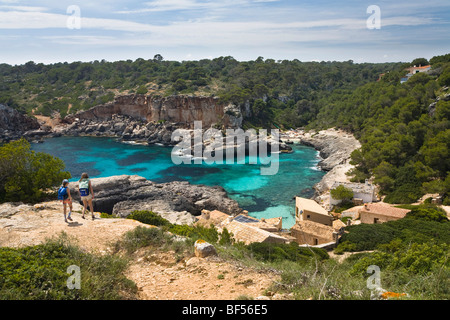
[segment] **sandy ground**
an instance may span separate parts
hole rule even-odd
[[[278,280],[279,276],[269,272],[258,271],[227,262],[216,256],[204,258],[192,257],[176,263],[173,252],[146,254],[137,260],[129,269],[128,277],[138,284],[141,299],[158,300],[201,300],[205,299],[216,300],[233,300],[242,295],[255,298],[263,295],[274,279]],[[276,298],[281,296],[277,294]]]
[[[144,248],[137,252],[131,262],[126,276],[137,284],[140,299],[165,300],[175,299],[180,300],[198,299],[217,300],[231,300],[243,295],[255,298],[262,296],[273,281],[279,279],[279,275],[269,272],[262,272],[228,261],[224,261],[216,256],[205,258],[189,257],[177,260],[174,252],[165,252]],[[0,205],[0,247],[19,247],[36,245],[44,241],[48,238],[56,237],[64,232],[83,249],[100,254],[106,253],[114,242],[120,239],[123,234],[139,225],[152,227],[130,219],[101,219],[97,212],[95,221],[91,219],[90,214],[85,215],[87,219],[82,219],[80,214],[82,207],[74,202],[72,217],[74,222],[68,223],[64,222],[61,203],[54,201],[31,206],[26,205],[14,206],[7,204]],[[279,294],[271,298],[285,299]]]
[[[112,243],[116,241],[121,235],[141,224],[136,221],[128,219],[99,219],[99,214],[95,213],[97,220],[92,220],[90,213],[85,215],[86,219],[82,219],[81,213],[82,207],[77,203],[73,204],[72,222],[68,223],[64,222],[64,218],[61,204],[57,201],[53,201],[33,206],[21,206],[19,211],[8,217],[4,217],[0,218],[0,246],[17,247],[27,246],[39,244],[49,238],[56,237],[64,232],[75,240],[82,247],[90,251],[103,251]],[[2,204],[3,211],[8,211],[7,204]],[[13,212],[11,208],[9,212]]]

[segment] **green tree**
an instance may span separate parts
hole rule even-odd
[[[187,85],[186,81],[182,79],[178,79],[173,85],[173,88],[177,91],[181,91],[187,89],[188,86]]]
[[[418,65],[424,66],[429,65],[429,61],[427,59],[423,58],[417,58],[415,59],[411,62],[411,66],[420,66]]]
[[[334,189],[331,189],[330,192],[331,196],[335,199],[337,200],[348,201],[352,199],[354,194],[353,193],[352,189],[348,188],[343,185],[340,185]]]
[[[11,142],[0,147],[0,201],[18,201],[31,202],[39,200],[49,189],[55,187],[60,184],[62,180],[71,177],[70,173],[64,171],[65,165],[63,161],[48,154],[44,153],[37,153],[31,150],[30,143],[23,138],[20,140]]]
[[[444,210],[437,207],[429,206],[430,207],[424,206],[423,205],[419,207],[412,210],[408,213],[407,212],[406,218],[416,219],[430,221],[444,222],[448,222],[449,221]]]

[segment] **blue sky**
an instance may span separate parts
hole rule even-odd
[[[396,0],[358,0],[340,1],[318,0],[295,1],[291,0],[228,0],[220,1],[198,0],[171,0],[125,1],[119,0],[79,1],[73,0],[45,1],[0,0],[0,63],[21,64],[30,61],[49,63],[58,62],[105,60],[112,61],[142,58],[149,59],[159,53],[167,60],[195,60],[225,56],[232,56],[238,60],[253,60],[260,56],[277,60],[296,59],[303,61],[334,61],[375,62],[410,61],[418,57],[428,58],[450,52],[450,0]],[[366,12],[371,4],[380,8],[380,29],[369,29],[366,22],[374,12]],[[79,20],[75,12],[67,9],[71,6],[77,6],[80,11]],[[68,22],[79,22],[79,28],[67,28]]]

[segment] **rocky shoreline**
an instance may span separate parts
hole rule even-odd
[[[308,132],[302,130],[298,130],[285,133],[282,136],[282,141],[290,143],[294,142],[313,147],[318,150],[321,158],[318,164],[319,169],[327,172],[320,182],[314,186],[315,192],[315,199],[321,201],[325,195],[329,190],[335,181],[344,182],[349,181],[349,177],[345,174],[354,166],[350,164],[351,154],[354,150],[361,148],[361,144],[354,136],[343,131],[332,128],[316,132],[312,131]]]
[[[194,111],[210,122],[212,118],[206,111],[219,108],[214,99],[203,97],[177,97],[156,102],[145,96],[133,95],[116,98],[114,103],[97,106],[62,119],[52,127],[33,118],[20,114],[15,110],[6,106],[0,105],[0,141],[6,142],[24,137],[30,141],[39,142],[46,138],[65,136],[81,136],[114,137],[121,141],[145,144],[159,144],[167,146],[173,146],[177,144],[172,139],[172,133],[178,129],[186,130],[191,134],[192,144],[194,147],[192,123],[182,122],[169,122],[160,117],[171,115],[174,120],[182,120],[187,116],[182,116],[183,112],[187,112],[188,118],[193,116]],[[320,182],[314,186],[317,198],[326,193],[335,181],[349,181],[345,173],[353,167],[349,162],[352,151],[361,147],[359,141],[349,134],[335,129],[330,129],[317,132],[306,132],[301,129],[283,133],[279,141],[267,140],[269,144],[268,152],[274,144],[278,145],[280,152],[292,152],[290,145],[293,141],[316,148],[319,152],[322,159],[318,164],[319,168],[327,172]],[[242,117],[239,108],[231,106],[224,106],[221,110],[222,117],[218,124],[224,125],[221,121],[226,118],[228,124],[232,123],[232,127],[239,125]],[[210,145],[211,140],[206,140],[201,142],[203,151]],[[154,118],[161,119],[157,122],[147,120],[149,113]],[[128,114],[114,114],[114,109]],[[245,146],[248,151],[248,140]],[[234,145],[235,150],[240,146]],[[157,115],[153,114],[158,111]]]
[[[94,190],[94,211],[99,212],[104,212],[115,216],[124,218],[131,214],[134,210],[149,210],[157,213],[174,224],[184,224],[191,225],[195,220],[194,216],[200,215],[202,210],[218,210],[231,215],[236,215],[242,211],[237,202],[229,198],[226,192],[222,187],[216,186],[194,185],[184,181],[176,181],[165,183],[155,183],[143,177],[135,175],[122,175],[107,177],[90,179]],[[74,201],[81,203],[78,191],[78,182],[71,182],[70,189]]]

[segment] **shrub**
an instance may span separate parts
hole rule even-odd
[[[433,241],[439,244],[443,243],[450,244],[450,224],[418,219],[411,219],[406,218],[395,221],[391,221],[380,224],[363,224],[346,227],[347,232],[342,236],[341,241],[337,248],[338,252],[349,251],[375,250],[380,244],[388,244],[393,240],[398,238],[405,243],[423,243]]]
[[[127,261],[120,257],[106,255],[99,256],[87,253],[69,243],[67,238],[63,235],[55,240],[50,240],[40,245],[16,249],[12,248],[0,248],[0,299],[29,300],[73,300],[102,299],[109,300],[135,298],[137,290],[135,284],[123,275],[127,267]],[[76,265],[80,267],[81,284],[80,289],[68,290],[67,283],[69,276],[66,269],[71,265]]]
[[[406,216],[406,218],[422,220],[428,221],[445,222],[449,222],[449,220],[444,210],[440,208],[433,206],[420,206],[410,211]]]
[[[169,221],[163,218],[156,213],[155,213],[151,211],[140,211],[136,210],[131,213],[132,214],[127,216],[127,219],[133,219],[146,224],[157,226],[170,226],[171,224]]]
[[[353,194],[354,196],[352,189],[348,188],[343,185],[340,185],[334,189],[331,189],[330,192],[331,196],[335,199],[337,200],[348,201],[353,198]]]
[[[169,229],[170,232],[178,235],[185,236],[189,238],[193,241],[200,239],[202,239],[212,244],[218,243],[219,238],[219,234],[217,230],[216,230],[212,224],[210,228],[208,228],[201,226],[196,226],[176,225],[172,225]]]
[[[275,261],[286,260],[298,262],[309,262],[310,258],[314,257],[321,261],[330,258],[325,250],[317,248],[312,248],[300,247],[297,243],[293,242],[289,244],[260,243],[255,242],[256,243],[252,243],[246,247],[254,256],[257,260],[266,261]]]
[[[61,183],[62,180],[71,177],[70,173],[63,171],[65,166],[63,161],[48,154],[39,152],[37,153],[31,150],[30,143],[22,138],[21,140],[10,142],[0,147],[0,201],[21,201],[28,202],[39,201],[44,196],[47,189],[54,188]]]
[[[370,265],[376,265],[383,270],[399,270],[406,273],[419,274],[425,274],[432,271],[436,267],[450,267],[450,261],[448,260],[450,251],[450,245],[446,244],[442,244],[438,245],[425,243],[423,244],[414,243],[410,246],[403,246],[391,253],[384,251],[377,251],[363,258],[356,262],[351,271],[352,274],[364,274]]]
[[[139,226],[134,229],[125,233],[123,239],[118,241],[115,245],[115,250],[118,251],[121,249],[125,249],[129,253],[131,253],[142,247],[154,246],[162,248],[173,243],[173,237],[160,228],[152,227],[147,227]]]

